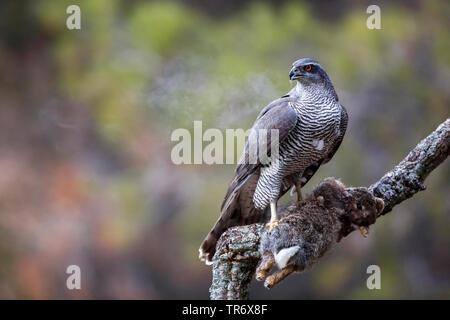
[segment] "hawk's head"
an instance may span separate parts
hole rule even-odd
[[[321,66],[318,62],[312,59],[308,58],[304,58],[298,60],[293,63],[293,66],[289,74],[290,80],[297,80],[303,84],[314,83],[318,84],[319,83],[328,84],[330,81],[328,76]]]

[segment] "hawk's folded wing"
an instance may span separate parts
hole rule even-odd
[[[253,202],[253,196],[259,174],[259,169],[262,164],[259,157],[252,158],[250,154],[260,147],[258,130],[266,130],[267,135],[266,148],[268,157],[273,153],[272,147],[278,148],[279,144],[283,141],[295,126],[297,122],[297,115],[290,105],[291,101],[289,97],[283,97],[273,102],[264,108],[257,118],[252,128],[256,133],[256,139],[247,139],[243,154],[236,168],[234,178],[231,183],[221,207],[221,212],[219,218],[214,226],[202,243],[200,250],[200,259],[210,263],[215,252],[215,247],[218,240],[224,231],[231,227],[239,225],[249,224],[257,222],[263,218],[264,212],[256,209]],[[278,130],[278,141],[273,142],[272,129]]]
[[[264,129],[267,133],[267,141],[261,142],[266,144],[267,152],[267,156],[271,156],[272,152],[272,147],[278,148],[280,144],[295,126],[297,122],[297,114],[290,105],[290,100],[288,96],[274,101],[263,109],[257,118],[252,128],[255,134],[253,139],[248,138],[245,145],[244,151],[239,161],[235,171],[235,175],[229,187],[221,207],[223,209],[231,193],[239,189],[242,185],[261,165],[261,161],[260,156],[264,156],[257,152],[256,157],[252,157],[252,152],[259,151],[260,139],[259,131]],[[273,141],[272,130],[278,130],[278,141]]]

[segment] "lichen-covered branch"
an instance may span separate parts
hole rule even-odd
[[[218,243],[213,262],[213,279],[210,291],[210,296],[212,300],[227,300],[248,299],[249,295],[249,285],[260,257],[258,249],[263,226],[260,223],[251,225],[228,229]]]
[[[382,214],[388,213],[394,206],[411,197],[416,193],[425,189],[424,181],[430,172],[443,162],[448,157],[450,150],[450,117],[437,128],[437,129],[424,139],[393,169],[387,173],[378,181],[368,188],[373,191],[374,195],[383,199],[385,204],[385,208]]]
[[[231,228],[222,235],[217,245],[217,250],[213,260],[213,278],[210,293],[210,299],[227,299],[232,300],[249,298],[249,286],[261,258],[260,241],[266,231],[262,224],[249,225]],[[443,162],[448,157],[450,150],[450,117],[438,127],[438,128],[422,141],[393,169],[385,174],[382,178],[367,189],[375,199],[380,197],[384,202],[384,209],[377,213],[377,217],[391,211],[394,206],[411,197],[416,193],[425,189],[424,181],[430,172]],[[345,199],[341,209],[332,211],[337,225],[330,231],[317,230],[313,232],[336,232],[334,244],[358,227],[364,227],[373,224],[375,220],[372,215],[356,214],[354,209],[350,205],[356,196],[354,191],[359,188],[347,188]],[[315,197],[309,197],[305,206],[298,206],[292,205],[279,211],[280,216],[295,214],[301,214],[305,207],[310,206],[317,207],[321,210],[327,210],[325,207],[321,208]],[[310,219],[304,213],[302,219]],[[314,259],[309,264],[313,263],[318,259]],[[311,239],[311,235],[306,235]]]

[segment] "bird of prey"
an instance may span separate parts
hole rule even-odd
[[[332,82],[325,71],[316,60],[304,58],[294,62],[289,74],[290,80],[297,80],[296,86],[289,93],[267,105],[260,113],[251,130],[267,130],[266,151],[270,156],[274,144],[277,152],[276,161],[266,162],[258,161],[250,161],[251,150],[258,149],[253,145],[261,142],[256,139],[247,139],[243,154],[236,168],[234,178],[229,187],[221,207],[220,217],[201,245],[199,258],[208,264],[212,261],[218,239],[224,231],[233,226],[244,225],[263,221],[266,217],[266,209],[270,207],[271,221],[266,225],[271,232],[278,225],[277,208],[277,200],[292,188],[296,188],[298,201],[302,201],[301,189],[310,179],[321,165],[330,161],[342,142],[347,127],[348,117],[345,108],[340,104]],[[277,130],[278,135],[272,135],[273,130]],[[277,144],[272,143],[271,139],[276,140]]]

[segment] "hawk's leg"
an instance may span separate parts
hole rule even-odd
[[[263,253],[263,255],[260,263],[256,271],[256,280],[261,281],[265,279],[270,271],[272,267],[275,263],[275,259],[272,253],[273,252],[268,251]]]
[[[266,224],[266,226],[269,230],[269,232],[271,232],[275,229],[274,228],[278,226],[278,222],[279,222],[277,215],[277,202],[275,201],[271,201],[270,204],[271,214],[271,218],[269,222],[269,223]]]
[[[301,191],[301,184],[296,184],[295,189],[296,187],[297,199],[298,203],[302,203],[303,201],[303,197]]]
[[[284,279],[293,272],[295,271],[294,266],[290,265],[287,266],[281,270],[271,275],[265,280],[265,284],[264,284],[266,288],[270,288],[282,281]]]

